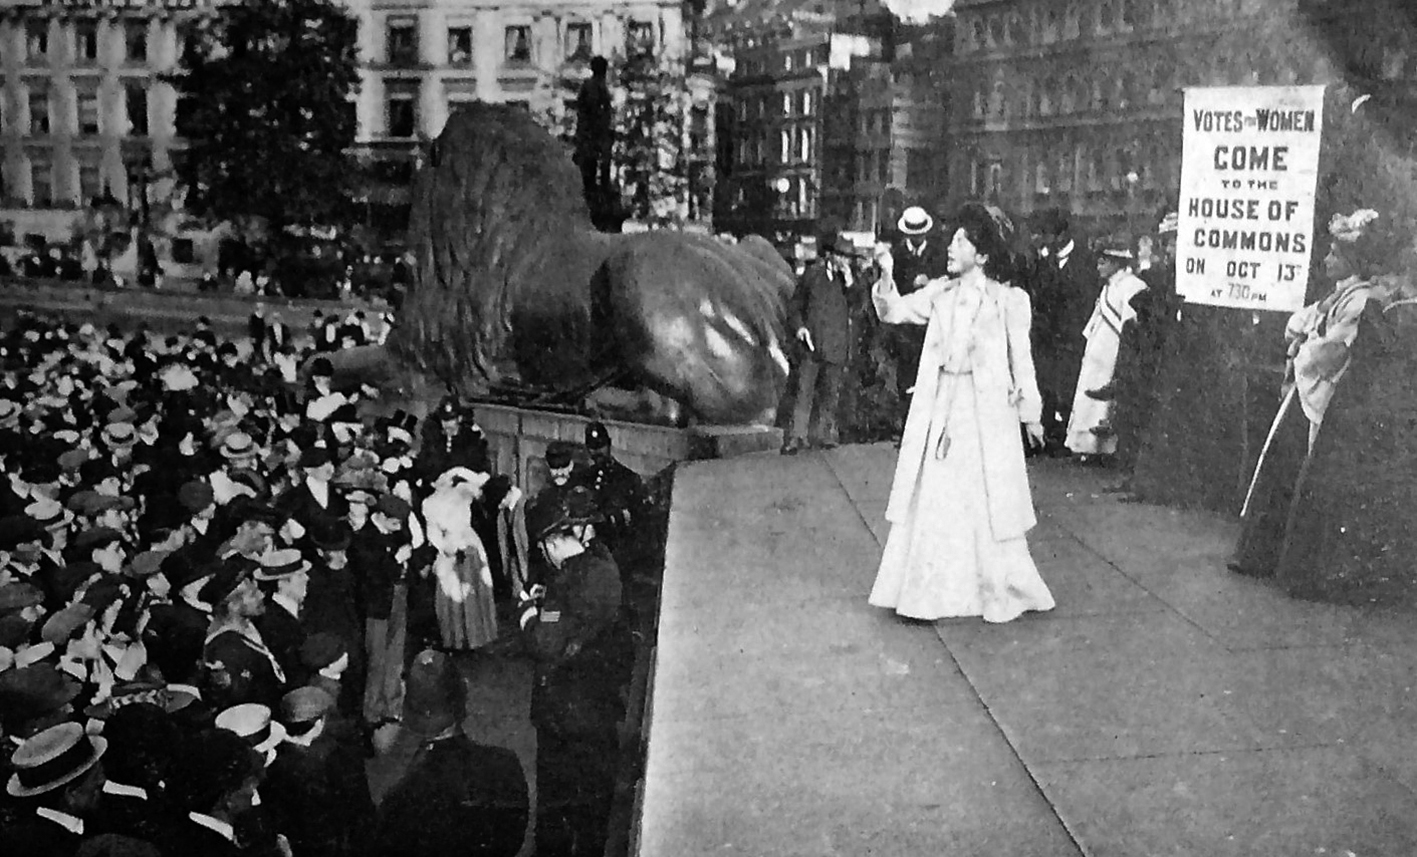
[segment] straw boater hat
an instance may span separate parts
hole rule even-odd
[[[909,236],[918,236],[926,234],[934,228],[934,220],[925,209],[919,206],[909,206],[902,214],[897,223],[897,227],[902,234]]]
[[[1134,260],[1135,256],[1128,241],[1120,237],[1112,236],[1099,241],[1097,251],[1100,256],[1106,257],[1115,261],[1130,262]]]
[[[221,449],[222,456],[230,460],[239,460],[254,457],[258,452],[253,439],[250,435],[242,431],[237,430],[227,434],[222,442]]]
[[[271,709],[267,706],[255,703],[245,703],[228,708],[217,715],[213,724],[218,728],[232,732],[243,738],[257,751],[267,756],[267,765],[273,759],[275,748],[286,738],[286,731],[281,724],[273,719]]]
[[[14,797],[31,797],[55,790],[77,779],[91,769],[108,748],[106,738],[88,736],[80,723],[68,722],[59,724],[39,732],[22,743],[13,755],[11,761],[14,772],[7,784],[7,793]]]
[[[1158,226],[1158,234],[1162,234],[1177,233],[1179,222],[1178,213],[1174,211],[1170,211],[1163,217]]]
[[[312,565],[303,556],[298,549],[281,549],[267,552],[259,558],[257,568],[252,576],[259,581],[271,581],[291,576],[310,569]]]

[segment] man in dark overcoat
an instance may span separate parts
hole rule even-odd
[[[793,406],[784,434],[783,454],[796,454],[804,445],[831,448],[837,443],[837,411],[852,342],[850,304],[846,291],[855,284],[849,262],[856,252],[849,238],[839,232],[830,232],[818,239],[821,258],[807,266],[788,305],[788,330],[793,332],[798,344],[796,364],[793,369]]]
[[[512,750],[476,743],[464,733],[461,725],[466,715],[466,685],[449,655],[428,649],[415,658],[408,675],[403,727],[422,742],[406,772],[381,802],[369,857],[414,857],[455,852],[468,857],[512,857],[520,851],[530,813],[528,784],[519,760]],[[567,852],[537,851],[546,854]]]
[[[1049,209],[1041,214],[1034,228],[1041,241],[1040,258],[1028,289],[1033,302],[1032,343],[1040,393],[1043,403],[1042,418],[1048,450],[1053,454],[1066,455],[1065,436],[1086,343],[1083,331],[1094,308],[1101,286],[1094,257],[1083,240],[1075,236],[1066,214],[1057,209]]]

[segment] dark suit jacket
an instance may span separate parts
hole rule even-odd
[[[267,600],[265,612],[254,620],[265,644],[273,653],[285,672],[288,680],[293,684],[301,683],[303,670],[300,657],[300,648],[306,636],[301,620],[275,601]]]
[[[440,425],[435,423],[423,437],[415,463],[415,471],[426,483],[430,483],[452,467],[462,466],[477,472],[490,472],[489,446],[483,432],[465,425],[451,438],[443,434]]]
[[[348,504],[337,485],[330,484],[328,491],[328,504],[322,507],[318,502],[303,479],[276,499],[276,507],[308,531],[315,519],[320,518],[340,520],[346,518],[348,513]],[[309,537],[308,532],[302,542]]]
[[[529,816],[529,795],[525,775],[516,754],[508,749],[478,744],[460,734],[434,742],[421,750],[402,779],[389,792],[379,808],[377,830],[369,857],[418,857],[455,852],[468,857],[511,857],[519,852]]]
[[[903,295],[910,294],[919,288],[914,282],[917,276],[922,274],[931,279],[947,275],[947,241],[940,235],[928,235],[922,248],[917,252],[910,247],[907,239],[903,238],[892,246],[892,256],[894,264],[894,277],[899,293]]]
[[[203,658],[211,672],[204,698],[208,698],[217,710],[243,703],[260,703],[277,711],[286,685],[278,678],[270,661],[245,635],[229,630],[216,635],[203,649]]]
[[[283,745],[267,773],[262,789],[275,828],[287,836],[295,854],[316,857],[339,857],[364,846],[368,832],[374,821],[375,809],[368,787],[362,753],[352,736],[338,737],[327,722],[326,731],[307,747],[290,744]]]
[[[73,833],[56,823],[32,814],[21,815],[15,822],[0,827],[0,854],[30,857],[73,857],[83,837]],[[86,823],[85,834],[89,832]]]
[[[1034,303],[1033,343],[1040,389],[1069,403],[1074,393],[1086,343],[1083,332],[1101,290],[1101,283],[1094,255],[1084,247],[1081,238],[1076,240],[1065,266],[1059,270],[1055,257],[1041,258],[1035,270],[1035,283],[1031,293]]]
[[[811,359],[834,364],[845,364],[850,354],[851,340],[850,309],[844,282],[839,275],[829,275],[825,262],[817,262],[809,266],[800,279],[789,304],[788,332],[793,335],[804,326],[810,333],[815,350],[806,356]]]

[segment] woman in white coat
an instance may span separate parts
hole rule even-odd
[[[1113,240],[1100,246],[1097,258],[1098,271],[1103,284],[1092,314],[1083,331],[1086,346],[1073,402],[1065,443],[1069,450],[1080,455],[1114,455],[1117,449],[1117,439],[1111,428],[1112,401],[1096,397],[1090,394],[1111,384],[1115,374],[1123,328],[1137,317],[1131,301],[1148,286],[1132,272],[1133,254],[1125,241]]]
[[[925,324],[926,336],[886,514],[891,527],[869,602],[917,620],[981,615],[988,622],[1008,622],[1025,612],[1050,610],[1055,604],[1029,553],[1025,534],[1036,522],[1024,461],[1020,422],[1025,426],[1030,444],[1042,446],[1041,406],[1029,342],[1031,307],[1027,294],[1004,284],[1009,277],[1008,221],[999,210],[973,203],[963,207],[948,253],[949,279],[934,280],[912,295],[900,296],[893,282],[889,255],[880,258],[883,275],[872,294],[882,322]]]
[[[443,473],[434,484],[434,492],[422,502],[429,544],[438,551],[432,570],[436,580],[435,611],[443,647],[450,650],[476,650],[496,640],[497,627],[491,570],[485,548],[472,525],[472,505],[480,496],[490,475],[455,466]]]

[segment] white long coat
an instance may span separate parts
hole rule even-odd
[[[904,297],[878,283],[872,297],[882,322],[926,324],[926,335],[886,513],[887,520],[896,525],[904,522],[917,487],[935,405],[940,371],[946,361],[967,360],[979,419],[987,501],[992,532],[997,542],[1021,537],[1037,523],[1024,462],[1020,424],[1040,421],[1041,403],[1030,346],[1031,304],[1027,293],[986,279],[981,296],[967,295],[958,288],[959,280],[941,278]]]

